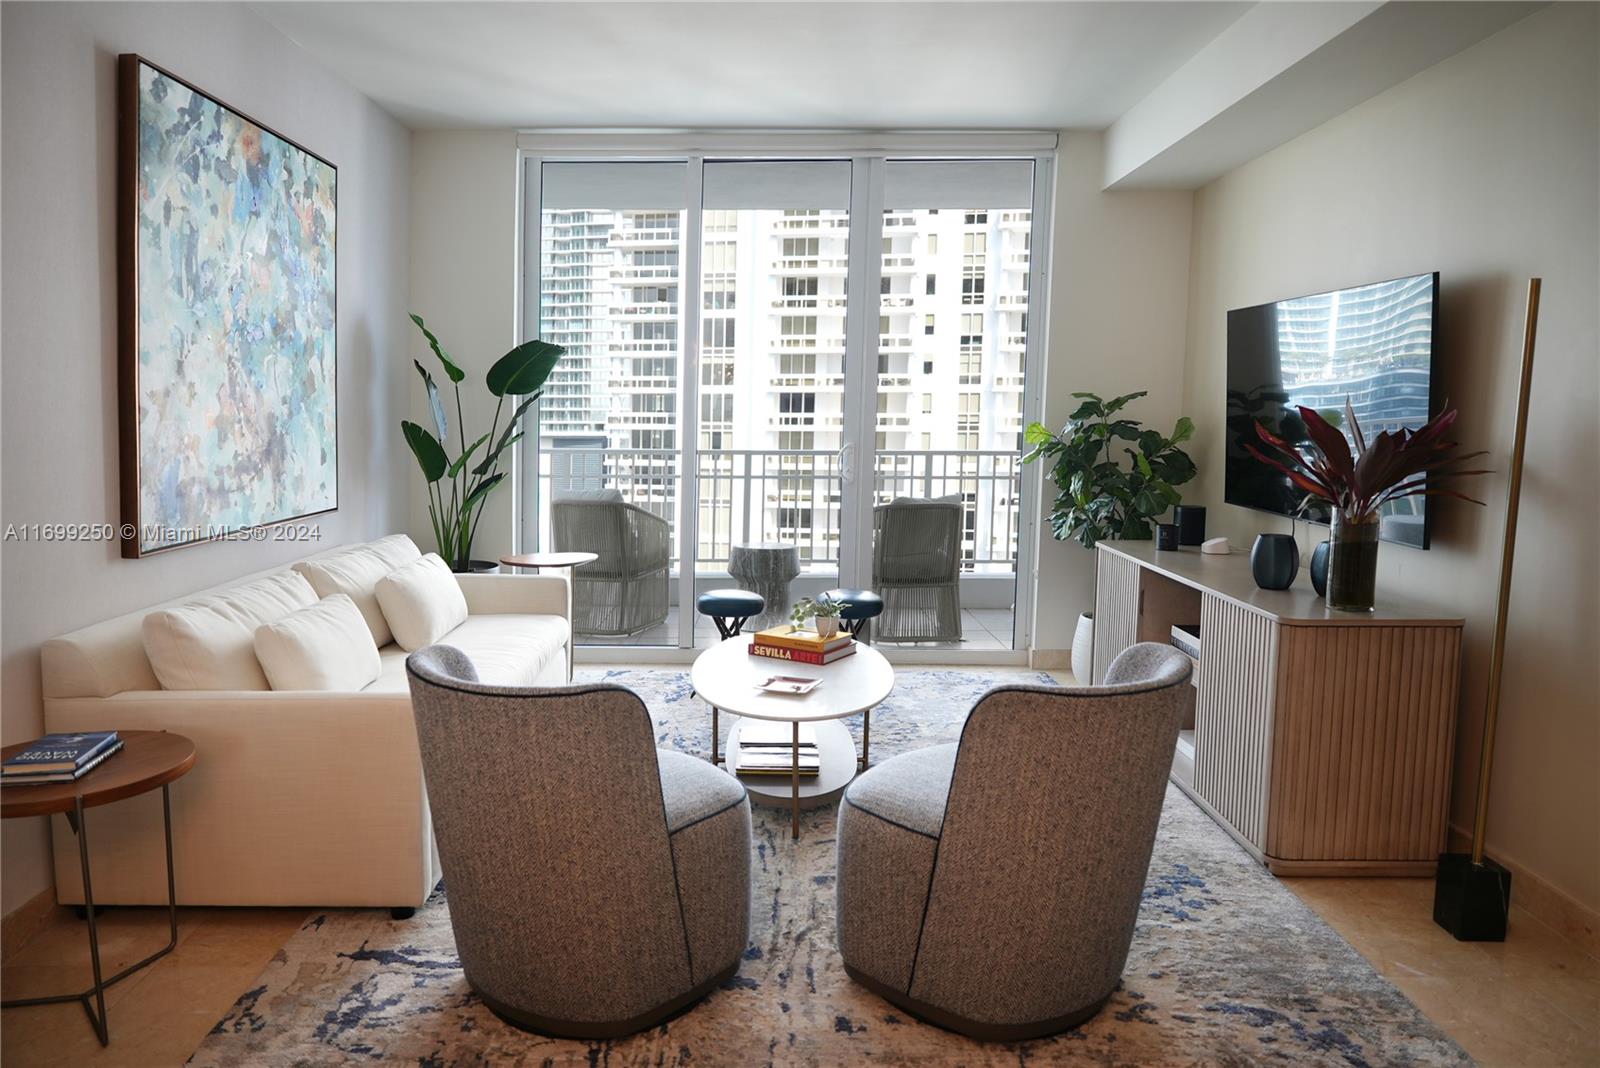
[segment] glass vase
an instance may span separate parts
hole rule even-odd
[[[1341,511],[1335,511],[1331,531],[1331,545],[1326,588],[1326,602],[1329,608],[1348,611],[1370,611],[1374,608],[1379,525],[1378,518],[1375,514],[1362,521],[1351,520]]]

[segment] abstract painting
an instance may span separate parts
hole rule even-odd
[[[122,487],[122,555],[132,557],[219,538],[260,537],[267,526],[337,508],[336,281],[336,167],[135,54],[119,58],[119,356]]]

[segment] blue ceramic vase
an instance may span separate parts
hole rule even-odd
[[[1299,563],[1297,543],[1291,534],[1258,534],[1252,546],[1250,557],[1252,574],[1257,585],[1263,589],[1276,590],[1287,589],[1293,582],[1298,570]]]

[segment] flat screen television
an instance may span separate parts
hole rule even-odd
[[[1241,440],[1255,441],[1255,420],[1293,444],[1308,440],[1297,406],[1308,406],[1346,430],[1344,412],[1347,397],[1368,439],[1381,430],[1421,427],[1437,408],[1433,370],[1439,275],[1433,272],[1232,310],[1227,317],[1227,437],[1225,502],[1326,524],[1331,518],[1328,506],[1296,489],[1287,477],[1243,451]],[[1417,496],[1385,504],[1379,519],[1381,539],[1426,549],[1431,536],[1430,497]]]

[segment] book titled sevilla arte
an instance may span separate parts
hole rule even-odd
[[[849,634],[841,632],[825,638],[815,631],[791,625],[784,625],[759,631],[753,637],[754,642],[762,645],[791,648],[817,653],[827,652],[851,644],[853,640]]]
[[[752,642],[749,651],[752,656],[787,662],[820,665],[828,664],[853,654],[856,650],[855,643],[849,640],[844,644],[829,650],[820,652],[766,644],[758,640]]]
[[[0,778],[7,782],[69,782],[80,776],[120,749],[123,745],[116,731],[46,735],[0,765]]]

